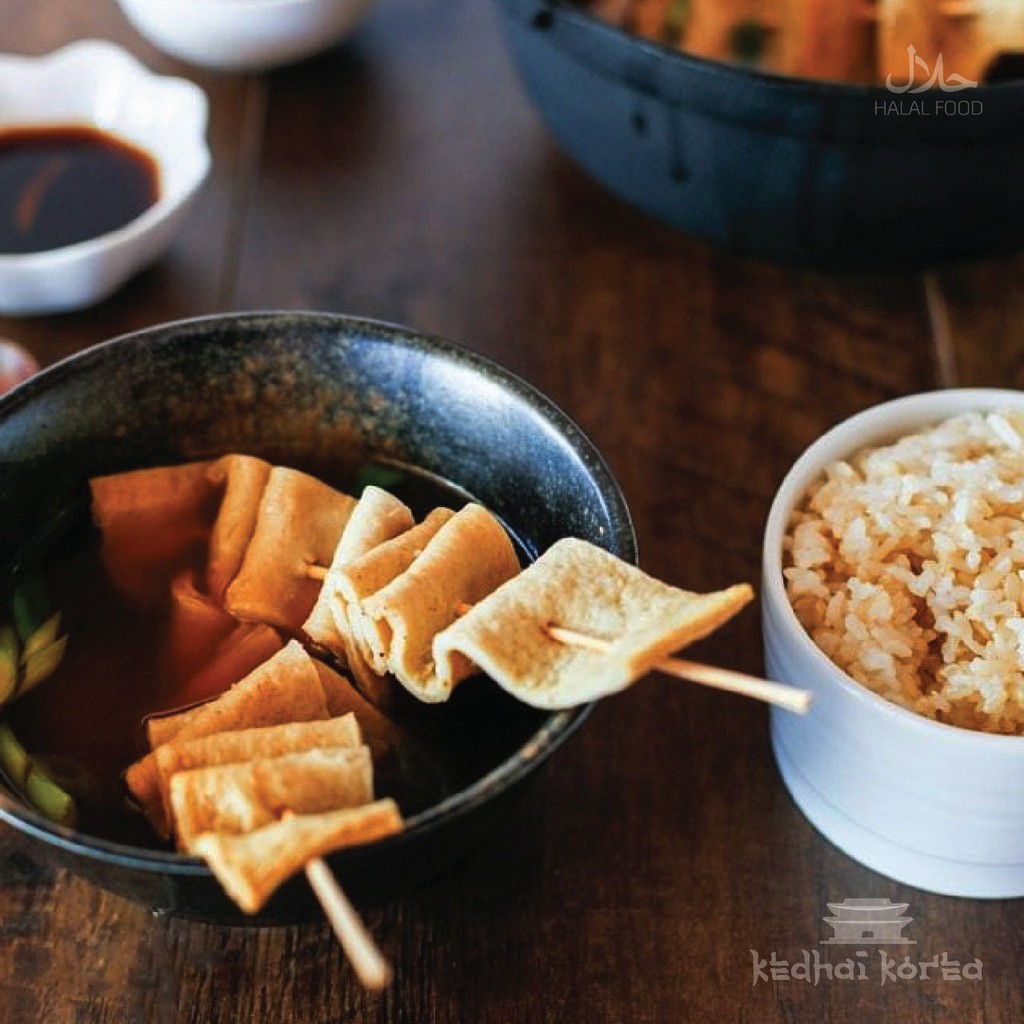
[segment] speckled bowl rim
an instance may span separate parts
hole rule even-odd
[[[190,329],[235,324],[252,327],[264,322],[287,322],[354,331],[391,344],[428,350],[490,379],[531,406],[570,446],[586,468],[604,498],[615,529],[609,540],[622,558],[635,563],[637,559],[636,537],[625,499],[606,462],[589,439],[570,417],[535,387],[496,362],[454,342],[384,321],[341,314],[271,310],[247,313],[219,314],[177,320],[121,335],[59,361],[0,398],[0,419],[69,375],[109,359],[122,346],[158,342]],[[330,856],[343,871],[346,860],[363,859],[386,847],[397,847],[461,818],[509,790],[540,766],[580,727],[593,708],[593,703],[549,714],[537,731],[511,756],[470,785],[408,820],[402,833],[358,847],[340,850]],[[70,852],[120,866],[158,873],[212,877],[212,873],[200,859],[168,851],[150,850],[97,838],[51,823],[40,814],[0,790],[0,820],[23,833]]]

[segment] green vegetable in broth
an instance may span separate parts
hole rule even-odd
[[[40,627],[49,619],[51,614],[48,597],[42,580],[38,576],[30,575],[23,579],[14,590],[10,603],[11,616],[20,641],[25,644]]]
[[[34,807],[47,818],[57,824],[74,828],[78,818],[77,806],[73,797],[48,776],[39,763],[21,745],[8,724],[0,722],[0,766],[18,792]]]
[[[20,647],[16,631],[12,625],[3,623],[0,627],[0,706],[12,699],[18,688],[20,669]]]
[[[663,40],[670,43],[678,43],[691,18],[692,0],[672,0],[666,12],[663,33]]]
[[[770,32],[767,25],[755,18],[748,18],[736,24],[732,30],[730,38],[733,55],[739,60],[747,63],[756,64],[764,58],[767,50]]]
[[[398,468],[374,463],[366,463],[358,471],[354,483],[353,490],[358,496],[367,487],[372,485],[385,490],[389,489],[401,483],[405,478],[406,474]]]
[[[51,616],[30,635],[25,642],[22,654],[22,660],[27,661],[39,652],[51,646],[57,641],[61,622],[61,613],[57,612]]]
[[[67,644],[67,637],[59,636],[62,618],[61,612],[51,613],[45,587],[38,577],[33,576],[26,579],[16,588],[10,600],[11,622],[0,622],[0,707],[26,693],[53,673],[62,660]]]
[[[22,656],[22,678],[20,688],[18,692],[19,696],[27,692],[54,672],[62,660],[67,644],[66,635],[30,652],[27,646]]]

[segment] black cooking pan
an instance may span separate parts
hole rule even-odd
[[[393,326],[330,314],[284,312],[211,317],[155,327],[95,347],[50,368],[0,400],[0,596],[6,596],[7,577],[40,558],[40,540],[78,508],[88,510],[88,479],[93,475],[186,461],[237,450],[308,470],[354,468],[371,455],[444,477],[494,510],[529,553],[540,553],[562,536],[578,535],[635,562],[635,538],[623,497],[599,454],[571,421],[541,394],[506,370],[455,345]],[[414,757],[408,770],[432,797],[410,809],[405,834],[337,853],[329,860],[350,893],[359,900],[386,900],[429,878],[457,856],[508,808],[509,800],[582,723],[589,707],[546,713],[506,699],[482,678],[418,718],[421,725],[464,738],[433,761]],[[209,870],[198,860],[161,849],[128,845],[52,824],[27,805],[0,772],[0,821],[8,825],[2,841],[45,868],[65,867],[154,910],[220,922],[264,924],[317,917],[319,909],[301,877],[283,886],[256,918],[245,918],[222,893]],[[80,728],[104,728],[103,708],[96,722]]]
[[[1017,249],[1024,233],[1024,83],[1011,81],[948,93],[937,87],[921,95],[900,94],[881,88],[789,78],[698,58],[631,36],[580,10],[552,0],[497,0],[510,50],[526,88],[558,141],[590,175],[621,197],[667,223],[740,254],[832,269],[906,269]]]

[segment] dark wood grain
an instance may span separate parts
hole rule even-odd
[[[214,173],[199,208],[170,256],[96,310],[62,317],[0,322],[0,332],[23,340],[46,362],[118,332],[173,317],[236,308],[326,308],[400,322],[459,341],[504,363],[552,396],[594,438],[618,476],[634,514],[645,568],[695,590],[759,577],[760,536],[772,494],[800,450],[834,422],[879,400],[948,383],[1022,383],[1020,261],[958,267],[936,278],[951,327],[950,353],[937,346],[922,279],[914,276],[833,277],[737,260],[670,231],[607,195],[561,154],[523,94],[502,49],[494,12],[478,0],[392,0],[379,6],[351,41],[314,60],[264,76],[234,77],[195,72],[154,53],[125,26],[112,2],[16,1],[5,15],[8,46],[39,53],[78,36],[114,37],[155,67],[195,77],[210,93]],[[35,861],[10,830],[0,832],[0,1024],[155,1022],[608,1022],[1019,1021],[1024,1014],[1019,982],[1024,914],[1020,901],[956,901],[897,885],[851,861],[816,834],[790,801],[771,758],[764,707],[658,676],[600,706],[577,738],[555,758],[509,819],[444,876],[396,903],[366,910],[368,924],[398,968],[394,988],[376,998],[359,990],[326,926],[254,931],[151,918],[144,910]],[[875,961],[869,981],[756,981],[755,960],[821,951],[827,900],[880,895],[910,904],[919,956],[984,961],[982,981],[903,981],[881,985]],[[694,653],[751,672],[762,668],[756,607]]]
[[[958,384],[965,386],[989,386],[1019,388],[1024,384],[1024,297],[1020,285],[1024,275],[1024,258],[1009,257],[982,265],[965,265],[947,269],[938,278],[950,333],[950,348],[954,357]]]

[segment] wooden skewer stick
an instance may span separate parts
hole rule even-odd
[[[384,956],[323,858],[314,857],[305,864],[304,871],[308,882],[317,898],[332,929],[361,983],[370,991],[381,991],[389,985],[393,977],[393,968]],[[283,817],[292,817],[292,811],[286,811]]]
[[[653,668],[672,676],[771,703],[797,713],[806,713],[813,697],[809,691],[738,672],[687,660],[669,657],[657,663]],[[558,642],[598,652],[605,652],[611,646],[608,641],[551,623],[547,628],[549,635]],[[308,565],[307,572],[309,578],[323,581],[329,570],[319,565]],[[457,614],[464,615],[473,605],[461,604],[456,607]]]
[[[364,986],[373,991],[381,991],[389,985],[393,976],[392,967],[382,953],[323,858],[314,858],[305,865],[305,875],[355,972]]]
[[[805,690],[734,671],[669,656],[652,666],[657,670],[673,676],[764,701],[801,714],[807,711],[811,702],[811,693]],[[547,630],[552,638],[564,644],[604,653],[611,645],[608,641],[556,625],[548,625]]]

